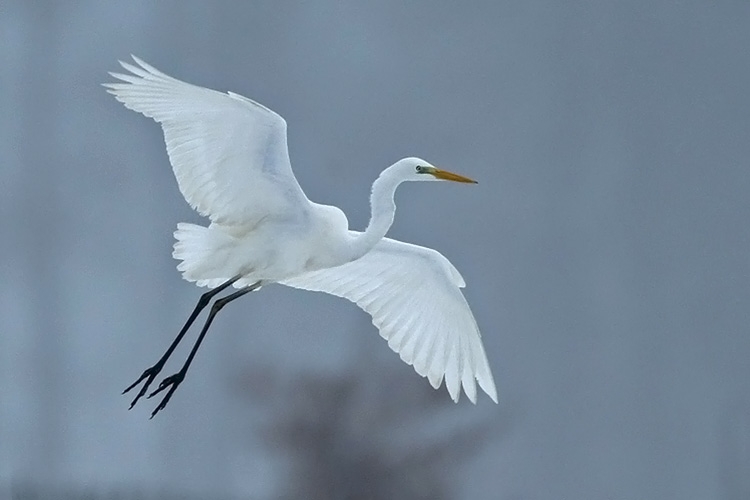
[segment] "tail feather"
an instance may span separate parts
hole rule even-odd
[[[232,247],[233,240],[231,236],[216,228],[206,227],[188,223],[179,223],[174,234],[176,240],[172,256],[176,259],[181,261],[176,268],[181,271],[184,279],[191,282],[195,282],[198,286],[216,287],[234,276],[224,276],[227,270],[220,267],[227,262],[229,252]]]

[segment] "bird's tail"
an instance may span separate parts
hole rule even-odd
[[[218,286],[233,276],[224,276],[227,270],[220,267],[227,261],[227,254],[233,246],[232,237],[216,227],[205,227],[188,223],[179,223],[174,234],[176,241],[174,245],[173,257],[182,262],[176,267],[182,274],[184,279],[191,282],[195,282],[199,286],[207,286],[212,288]]]

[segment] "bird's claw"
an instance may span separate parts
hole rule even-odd
[[[184,374],[179,372],[162,380],[157,389],[152,392],[148,395],[147,399],[151,398],[165,389],[171,385],[175,387],[181,383],[184,378]]]
[[[183,380],[185,375],[183,372],[179,372],[162,380],[158,388],[148,395],[147,400],[169,387],[169,390],[159,404],[153,411],[150,418],[153,418],[160,410],[164,409],[178,386]]]
[[[149,387],[163,368],[163,363],[158,363],[155,365],[146,369],[138,379],[124,390],[122,394],[129,392],[131,390],[145,379],[146,380],[139,392],[131,403],[129,409],[132,409],[141,397],[145,395]]]

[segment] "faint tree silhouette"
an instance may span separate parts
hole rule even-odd
[[[443,391],[435,391],[421,378],[383,370],[374,377],[371,371],[378,362],[370,357],[368,363],[354,363],[358,368],[341,375],[324,375],[318,372],[300,374],[290,379],[274,378],[274,369],[267,367],[245,368],[237,381],[237,389],[257,403],[259,398],[269,405],[269,418],[262,427],[267,443],[283,452],[290,462],[290,480],[283,488],[281,498],[378,500],[399,498],[441,500],[455,497],[455,486],[462,459],[479,449],[489,432],[505,432],[507,428],[493,429],[481,405],[455,406]]]

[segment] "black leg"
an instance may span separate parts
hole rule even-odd
[[[160,403],[153,411],[150,418],[152,418],[161,410],[165,408],[175,390],[183,380],[190,365],[212,322],[219,311],[228,303],[242,296],[259,288],[262,283],[259,282],[245,287],[225,297],[216,300],[211,309],[204,325],[187,359],[179,372],[164,379],[156,390],[149,394],[148,398],[152,397],[169,387],[169,390]]]
[[[172,343],[161,358],[152,366],[146,369],[138,379],[124,390],[123,394],[128,392],[145,379],[145,383],[131,404],[129,409],[132,409],[139,399],[147,392],[148,388],[155,378],[161,371],[164,365],[202,310],[206,307],[213,297],[237,281],[241,276],[234,277],[217,287],[208,291],[201,296],[194,310]]]

